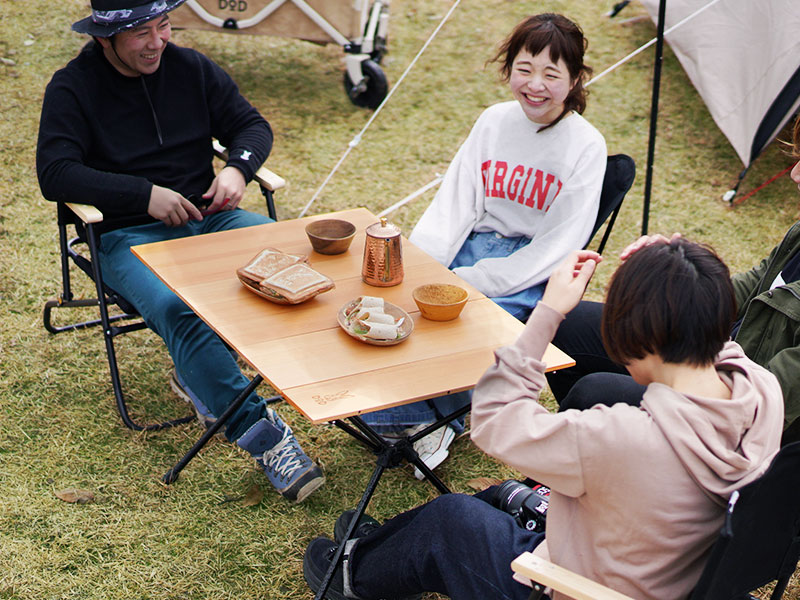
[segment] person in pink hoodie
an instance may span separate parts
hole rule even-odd
[[[740,346],[728,339],[737,306],[727,267],[710,248],[679,238],[641,248],[620,266],[609,285],[602,322],[602,337],[608,351],[646,389],[641,405],[599,405],[587,410],[551,413],[537,401],[545,384],[543,355],[565,315],[578,304],[601,257],[592,251],[575,251],[553,273],[519,340],[496,351],[495,360],[474,389],[471,438],[481,449],[551,490],[545,533],[527,530],[493,503],[495,489],[472,496],[449,493],[381,524],[365,515],[351,540],[315,538],[306,550],[303,572],[311,588],[316,591],[338,543],[345,543],[342,565],[335,573],[327,598],[410,598],[429,590],[455,598],[526,599],[531,589],[514,579],[509,562],[526,549],[632,597],[647,599],[684,599],[696,584],[721,525],[727,500],[733,491],[761,476],[779,448],[783,418],[783,397],[775,376],[746,357]],[[340,534],[351,516],[345,512],[335,528]]]

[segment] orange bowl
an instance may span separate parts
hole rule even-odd
[[[412,296],[420,311],[422,316],[427,319],[437,321],[449,321],[458,317],[466,304],[468,297],[468,292],[463,288],[450,284],[426,284],[413,289]]]
[[[310,223],[306,226],[305,231],[314,250],[319,253],[330,255],[343,253],[347,251],[354,237],[356,230],[356,226],[346,220],[332,219],[322,219]]]

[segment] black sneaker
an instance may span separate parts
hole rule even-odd
[[[346,510],[336,520],[334,528],[334,540],[337,544],[341,544],[344,540],[347,529],[352,519],[356,512],[355,510]],[[380,527],[380,523],[369,515],[363,514],[353,534],[353,539],[363,537]]]
[[[316,594],[320,588],[325,575],[339,546],[336,542],[325,537],[317,537],[311,541],[305,552],[303,562],[303,569],[304,577],[311,590]],[[341,564],[337,566],[325,595],[326,600],[347,600],[358,599],[354,592],[352,596],[345,594],[342,564],[349,559],[343,555]],[[423,594],[417,594],[403,598],[403,600],[421,600]]]
[[[310,542],[304,554],[303,563],[303,571],[304,577],[310,589],[316,594],[320,587],[338,547],[338,544],[326,537],[317,537]],[[348,600],[344,593],[344,588],[342,566],[338,565],[324,597],[329,600]]]

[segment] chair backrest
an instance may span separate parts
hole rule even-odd
[[[760,478],[732,494],[722,530],[712,549],[709,560],[690,598],[696,600],[728,600],[749,597],[748,593],[774,580],[778,581],[772,599],[780,598],[796,566],[800,552],[800,441],[783,447],[773,460],[769,470]]]
[[[611,216],[598,249],[597,253],[602,253],[621,207],[622,201],[632,185],[635,178],[635,162],[631,157],[624,154],[608,156],[606,170],[603,182],[597,218],[589,240],[591,240],[606,220]]]

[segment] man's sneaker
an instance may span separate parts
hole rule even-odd
[[[435,430],[426,436],[413,443],[413,447],[427,467],[432,470],[444,461],[449,454],[449,448],[456,436],[455,432],[448,424]],[[415,467],[415,477],[420,480],[425,478],[424,474],[419,469]]]
[[[355,510],[347,510],[340,515],[337,519],[334,526],[334,540],[337,544],[341,544],[344,540],[347,529],[352,519],[356,512]],[[353,534],[353,539],[357,538],[364,537],[381,526],[377,520],[366,514],[362,514],[358,524]]]
[[[261,465],[271,484],[287,499],[294,502],[300,502],[323,484],[325,479],[321,469],[304,453],[290,428],[275,415],[273,419],[261,419],[248,429],[237,441],[238,445],[249,452]],[[272,447],[264,447],[273,437],[276,428],[283,431],[282,439]]]
[[[175,369],[170,372],[169,381],[170,386],[177,396],[192,406],[196,414],[198,421],[207,428],[211,426],[217,419],[211,412],[182,380]]]

